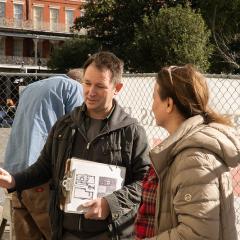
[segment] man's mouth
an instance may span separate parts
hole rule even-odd
[[[98,100],[93,99],[87,99],[87,102],[92,103],[98,102],[96,101]]]

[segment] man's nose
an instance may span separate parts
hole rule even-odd
[[[93,96],[94,95],[96,94],[96,88],[93,86],[91,86],[89,90],[89,95]]]

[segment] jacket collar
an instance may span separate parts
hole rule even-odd
[[[117,129],[122,128],[137,122],[138,121],[134,118],[130,117],[130,115],[125,112],[123,108],[119,105],[117,101],[114,98],[114,106],[112,110],[108,116],[104,120],[106,123],[104,129],[106,129],[106,131],[113,131]],[[81,126],[84,122],[87,116],[86,114],[87,108],[86,104],[84,103],[83,102],[82,106],[76,108],[71,112],[70,116],[72,124],[71,125],[72,128],[81,127]]]
[[[194,133],[195,132],[199,131],[204,126],[203,124],[204,120],[202,116],[198,115],[197,115],[186,120],[182,123],[175,133],[171,135],[167,138],[161,143],[155,147],[150,151],[150,157],[154,168],[158,177],[165,172],[164,170],[169,166],[170,166],[175,157],[178,152],[176,151],[180,142],[181,139],[184,138],[188,137]]]

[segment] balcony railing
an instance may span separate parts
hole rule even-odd
[[[35,58],[33,57],[29,57],[13,56],[8,56],[0,55],[0,64],[4,64],[19,65],[32,65],[32,66],[36,65],[35,62]],[[41,62],[41,66],[46,66],[47,64],[48,59],[46,58],[38,58]]]
[[[71,33],[69,27],[65,27],[67,26],[64,24],[56,23],[50,24],[50,22],[42,22],[44,21],[39,22],[35,22],[31,20],[16,20],[8,18],[0,18],[0,28],[9,28],[25,30],[32,30],[41,31],[52,32],[67,33]]]

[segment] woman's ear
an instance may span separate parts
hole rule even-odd
[[[174,103],[172,98],[170,97],[168,97],[167,100],[167,111],[166,109],[167,113],[171,113],[173,111]]]

